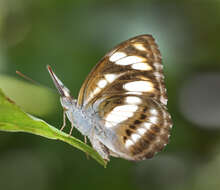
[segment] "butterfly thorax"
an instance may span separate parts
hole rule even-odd
[[[61,99],[60,100],[62,105],[69,120],[74,126],[77,129],[83,134],[81,135],[87,136],[90,134],[92,129],[93,123],[92,119],[89,117],[88,116],[84,110],[78,107],[77,106],[76,100],[69,97],[61,97]]]
[[[61,97],[61,103],[69,120],[74,126],[77,130],[83,134],[81,135],[87,136],[90,140],[93,145],[95,140],[96,139],[100,145],[101,142],[102,146],[108,147],[111,151],[114,151],[114,143],[112,142],[115,142],[117,137],[114,131],[115,130],[110,130],[101,126],[100,120],[101,119],[97,118],[97,114],[90,108],[86,108],[77,106],[77,101],[69,97]]]

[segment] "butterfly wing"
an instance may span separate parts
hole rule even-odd
[[[146,158],[150,158],[156,153],[162,150],[168,142],[171,126],[172,124],[170,116],[166,108],[163,104],[159,103],[154,99],[146,96],[140,95],[134,95],[120,94],[116,95],[105,95],[101,98],[92,104],[92,110],[97,110],[96,117],[100,126],[104,126],[104,136],[99,135],[99,140],[109,148],[113,154],[130,160],[141,160]],[[106,138],[105,133],[110,135],[107,136],[112,138]]]
[[[163,67],[161,60],[161,56],[154,39],[151,35],[142,35],[130,39],[120,44],[103,57],[91,72],[85,81],[80,91],[78,99],[78,105],[86,109],[92,109],[89,111],[94,113],[98,123],[103,129],[111,138],[102,138],[100,134],[100,141],[109,148],[112,154],[131,160],[138,160],[152,157],[155,153],[162,149],[168,142],[169,133],[172,123],[166,108],[167,100],[166,89],[164,83]]]
[[[166,91],[164,83],[163,66],[161,63],[161,56],[154,39],[151,35],[141,35],[130,39],[120,44],[104,56],[101,60],[93,69],[84,82],[78,96],[78,105],[83,106],[88,105],[93,102],[104,94],[116,94],[120,93],[133,94],[140,94],[144,96],[148,96],[156,99],[161,103],[166,105],[167,101]]]

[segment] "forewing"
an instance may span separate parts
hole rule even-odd
[[[110,95],[105,96],[98,100],[92,105],[92,109],[96,111],[96,117],[100,126],[103,126],[103,131],[112,131],[109,136],[116,137],[113,141],[109,142],[106,138],[100,140],[110,149],[114,156],[116,155],[130,160],[142,160],[147,158],[151,158],[154,154],[162,150],[168,142],[170,131],[172,124],[170,116],[166,109],[164,105],[159,103],[152,98],[141,95],[134,95],[120,94],[118,95]]]
[[[145,96],[150,97],[165,105],[167,104],[167,100],[166,91],[164,84],[163,67],[161,61],[161,56],[154,39],[151,35],[142,35],[130,39],[120,44],[102,58],[100,62],[96,65],[88,76],[81,88],[78,98],[78,106],[85,106],[90,104],[94,102],[105,94],[105,95],[109,94],[113,95],[122,94],[133,94]]]

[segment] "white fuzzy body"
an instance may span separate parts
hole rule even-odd
[[[76,102],[76,100],[70,99],[65,97],[61,97],[61,103],[69,120],[74,127],[78,130],[79,130],[81,134],[88,137],[93,147],[104,159],[108,159],[109,154],[108,150],[111,150],[111,152],[117,152],[113,143],[111,142],[115,142],[116,135],[115,134],[114,130],[109,129],[101,126],[100,120],[94,112],[91,112],[91,109],[87,109],[85,110],[82,108],[77,107]],[[105,145],[105,149],[103,145]]]

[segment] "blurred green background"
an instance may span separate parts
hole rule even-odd
[[[24,189],[41,190],[71,189],[142,190],[148,189],[157,190],[220,190],[220,52],[220,1],[176,1],[172,0],[162,1],[138,1],[120,0],[104,1],[98,0],[88,1],[64,0],[60,1],[52,0],[0,0],[0,88],[20,106],[26,111],[41,118],[59,128],[62,123],[62,111],[56,91],[46,70],[46,65],[50,64],[56,73],[71,90],[76,98],[81,85],[91,69],[107,51],[122,41],[140,34],[152,34],[156,39],[162,54],[169,100],[168,105],[174,124],[170,143],[163,152],[156,155],[153,159],[140,162],[130,162],[125,160],[112,158],[106,170],[92,159],[87,160],[85,154],[64,143],[48,140],[38,136],[20,133],[0,133],[0,189],[5,190]],[[41,84],[40,86],[35,86],[23,80],[15,74],[16,69],[26,74]],[[75,130],[73,135],[82,139],[81,135]]]

